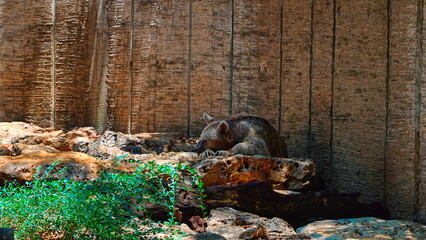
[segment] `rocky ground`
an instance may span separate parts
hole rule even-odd
[[[137,167],[139,162],[154,160],[158,163],[167,163],[188,165],[200,174],[205,185],[206,195],[205,204],[210,215],[205,219],[201,218],[199,204],[191,194],[181,194],[177,202],[182,222],[179,228],[190,235],[185,239],[369,239],[426,239],[426,227],[409,221],[385,220],[371,217],[386,218],[387,212],[378,204],[362,204],[357,201],[358,193],[341,193],[322,189],[317,179],[313,162],[301,159],[288,159],[254,156],[211,157],[202,159],[191,151],[197,139],[189,139],[179,134],[148,133],[129,135],[117,132],[107,131],[101,135],[92,128],[88,127],[65,131],[41,128],[34,125],[20,122],[0,123],[0,181],[4,180],[31,181],[38,166],[45,167],[61,159],[60,166],[67,166],[67,171],[63,173],[70,179],[81,181],[97,178],[100,171],[106,169],[119,160],[118,169],[131,172]],[[162,213],[160,208],[157,215],[161,219]]]

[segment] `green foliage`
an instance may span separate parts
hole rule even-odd
[[[146,211],[144,206],[148,203],[154,203],[162,205],[168,210],[169,220],[164,225],[169,226],[175,224],[175,219],[173,215],[177,192],[179,188],[185,188],[182,173],[189,174],[191,182],[196,189],[201,192],[200,200],[202,200],[204,191],[200,180],[195,171],[186,167],[166,165],[159,165],[154,162],[144,163],[131,174],[119,172],[104,171],[97,180],[86,182],[78,182],[60,178],[54,180],[53,176],[62,174],[67,168],[56,171],[59,161],[53,164],[44,171],[38,169],[35,180],[22,185],[13,182],[0,189],[0,227],[14,227],[17,239],[144,239],[157,233],[167,231],[165,228],[153,227],[153,222],[147,219],[137,219],[137,212]]]

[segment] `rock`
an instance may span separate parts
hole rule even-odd
[[[186,237],[182,238],[182,240],[227,240],[227,239],[220,235],[214,233],[208,232],[202,232],[204,233],[193,234],[195,235],[190,235]]]
[[[31,137],[38,136],[46,138],[59,135],[63,131],[55,131],[49,128],[42,128],[32,124],[21,122],[0,122],[0,144],[11,144],[16,143],[21,140],[24,140]]]
[[[28,145],[17,143],[19,144],[13,144],[14,155],[28,155],[33,154],[52,153],[60,153],[60,151],[54,148],[49,146],[45,146],[44,144],[34,145]]]
[[[194,150],[194,148],[197,142],[196,139],[192,138],[188,138],[182,137],[178,140],[172,140],[171,142],[170,151],[175,152],[193,152]]]
[[[311,239],[304,234],[297,234],[291,226],[285,221],[279,218],[268,219],[254,214],[243,212],[230,208],[219,208],[211,211],[210,216],[207,220],[207,224],[206,233],[198,234],[194,235],[195,239],[203,239],[201,238],[210,239],[206,236],[214,237],[212,239],[266,239],[277,238],[284,239],[292,236],[292,239]],[[305,237],[303,238],[297,238],[299,237]]]
[[[201,233],[202,232],[206,232],[205,225],[206,225],[204,221],[201,217],[197,216],[192,216],[189,220],[192,224],[193,229],[197,232]]]
[[[15,152],[13,150],[13,145],[11,144],[1,144],[0,147],[0,156],[11,156],[15,155]]]
[[[83,153],[70,152],[58,153],[39,152],[32,154],[27,154],[15,156],[0,156],[0,183],[6,180],[10,181],[15,180],[22,183],[22,182],[34,180],[34,175],[38,167],[42,167],[42,171],[55,162],[60,161],[54,171],[55,172],[66,167],[67,169],[63,174],[56,176],[57,178],[62,177],[72,180],[80,181],[96,179],[100,171],[109,168],[110,164],[104,162]],[[118,169],[125,171],[130,171],[133,169],[122,166]]]
[[[369,216],[384,218],[388,217],[388,212],[381,205],[376,203],[370,204],[362,204],[357,201],[359,194],[353,193],[347,194],[329,190],[302,192],[301,193],[277,191],[273,189],[271,182],[253,182],[240,185],[206,187],[206,197],[204,203],[208,209],[214,209],[220,207],[231,207],[242,211],[246,211],[268,217],[277,217],[282,218],[289,222],[292,226],[298,227],[303,226],[313,221],[326,218],[330,219],[349,218]]]
[[[243,184],[255,181],[261,182],[264,181],[271,181],[276,189],[298,190],[312,188],[312,181],[315,176],[315,171],[313,162],[304,160],[296,160],[270,157],[252,156],[237,155],[229,157],[212,157],[205,159],[198,159],[189,165],[199,172],[206,187],[210,186]]]
[[[337,220],[329,220],[319,221],[308,224],[308,225],[298,229],[297,232],[309,234],[313,239],[331,239],[335,240],[346,239],[419,239],[426,239],[426,226],[411,221],[401,220],[385,220],[372,217],[366,217],[364,218],[343,219]]]
[[[49,128],[42,128],[31,124],[20,122],[2,122],[0,125],[0,144],[10,144],[19,143],[29,145],[43,144],[54,148],[60,151],[71,151],[75,142],[88,141],[98,138],[99,136],[96,131],[91,127],[76,128],[66,133],[61,130],[56,130]]]

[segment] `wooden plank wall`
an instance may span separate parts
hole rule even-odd
[[[387,28],[382,26],[387,26],[387,0],[367,1],[336,1],[335,52],[333,86],[333,101],[332,110],[333,132],[332,161],[333,183],[344,188],[349,188],[363,193],[362,199],[366,199],[380,201],[383,197],[383,177],[384,171],[383,167],[385,131],[386,105],[387,55]]]
[[[2,44],[0,44],[0,119],[5,121],[20,120],[24,120],[25,118],[24,96],[23,95],[25,87],[24,78],[24,72],[26,56],[26,51],[25,44],[27,40],[26,36],[27,26],[25,22],[29,18],[24,14],[19,13],[26,13],[25,1],[18,1],[14,2],[10,1],[1,1],[0,4],[1,13],[0,18],[0,40]]]
[[[426,221],[426,161],[424,155],[426,147],[426,100],[425,73],[424,0],[377,0],[373,1],[311,0],[171,0],[56,0],[0,1],[0,121],[29,121],[44,126],[67,128],[84,125],[94,126],[101,131],[108,129],[125,132],[180,132],[190,136],[198,136],[205,125],[201,117],[204,111],[218,118],[242,115],[257,115],[267,118],[287,140],[291,157],[310,157],[317,163],[320,178],[329,186],[344,191],[360,191],[362,201],[378,201],[384,203],[395,217]]]
[[[403,2],[392,1],[389,7],[391,12],[389,21],[390,31],[389,37],[390,45],[389,77],[388,90],[388,116],[387,123],[388,127],[387,146],[385,185],[386,203],[391,209],[398,209],[398,215],[404,218],[418,218],[419,204],[425,200],[420,198],[420,156],[420,95],[421,73],[424,67],[421,60],[423,56],[421,44],[423,34],[421,29],[422,19],[422,1],[412,0]],[[426,189],[422,188],[423,195]]]
[[[54,109],[55,115],[54,126],[68,129],[77,126],[84,126],[86,122],[85,120],[87,101],[88,81],[89,71],[87,71],[90,67],[89,63],[87,22],[88,2],[82,1],[56,0],[55,13],[55,33],[54,38],[55,64],[54,68],[55,80],[55,104]]]
[[[205,123],[201,116],[205,111],[217,118],[223,118],[227,117],[231,108],[229,90],[231,80],[230,71],[232,31],[232,16],[233,2],[229,0],[218,0],[216,1],[193,1],[192,6],[192,34],[190,86],[190,127],[190,135],[193,136],[199,135],[205,125]]]

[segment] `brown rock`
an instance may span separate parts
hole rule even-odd
[[[15,153],[15,155],[29,155],[34,154],[53,153],[60,153],[60,151],[54,148],[49,146],[45,146],[44,144],[34,145],[17,144],[13,144],[13,149]]]
[[[206,186],[228,185],[243,184],[255,181],[259,182],[264,181],[270,181],[274,183],[274,188],[278,189],[299,190],[311,187],[311,178],[315,176],[315,171],[313,162],[307,161],[268,157],[246,156],[240,155],[229,157],[215,157],[204,159],[198,159],[190,166],[198,171],[202,175],[202,180]]]
[[[290,225],[285,221],[279,218],[274,218],[268,219],[254,214],[238,211],[231,208],[219,208],[211,211],[210,216],[207,220],[207,225],[206,232],[210,234],[215,234],[215,239],[264,239],[292,237],[291,239],[312,239],[303,234],[298,235]],[[194,236],[198,240],[198,234]],[[205,232],[201,237],[206,235]]]
[[[23,140],[34,136],[49,137],[56,136],[63,132],[61,131],[55,131],[49,128],[42,128],[32,124],[21,122],[0,122],[0,144],[9,144],[16,143],[20,140]]]
[[[308,225],[298,229],[297,232],[308,234],[315,239],[328,239],[330,238],[338,240],[351,239],[418,239],[426,239],[426,226],[415,222],[403,220],[386,220],[370,217],[363,218],[329,220],[319,221],[308,224]]]
[[[20,122],[2,122],[0,125],[0,144],[8,144],[19,143],[29,145],[43,144],[54,148],[60,151],[71,151],[75,142],[88,141],[93,140],[99,137],[96,131],[91,127],[76,128],[66,133],[61,130],[56,130],[49,128],[42,128],[31,124]]]
[[[55,172],[60,169],[67,167],[67,170],[62,175],[56,177],[64,177],[73,180],[89,180],[96,179],[100,170],[108,168],[108,165],[104,162],[98,160],[86,154],[73,152],[55,153],[41,152],[16,156],[4,156],[0,157],[0,181],[9,180],[17,180],[18,182],[22,182],[34,180],[34,175],[38,167],[42,167],[42,170],[49,166],[56,161],[60,161],[57,166]]]
[[[10,144],[1,144],[0,147],[0,156],[11,156],[15,154],[12,147],[14,146]]]
[[[192,226],[195,231],[200,233],[202,232],[206,232],[205,223],[205,222],[201,217],[197,216],[192,216],[189,221],[192,223]]]
[[[380,204],[374,203],[371,204],[361,203],[357,201],[359,194],[355,193],[341,193],[334,191],[322,191],[292,192],[272,189],[272,182],[252,182],[247,184],[224,186],[218,186],[206,187],[204,203],[208,209],[214,209],[220,207],[229,207],[258,214],[263,216],[283,218],[294,226],[299,227],[319,219],[331,219],[350,218],[370,216],[384,218],[388,218],[388,212]]]

